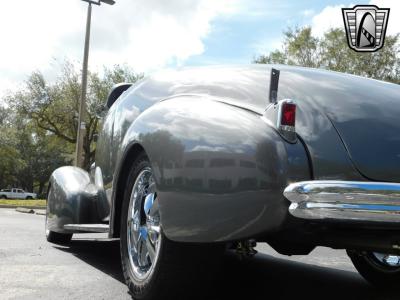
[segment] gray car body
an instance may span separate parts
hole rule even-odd
[[[147,154],[154,171],[164,232],[171,240],[189,242],[224,242],[263,236],[278,233],[287,227],[290,216],[288,212],[289,201],[283,196],[283,191],[290,183],[307,180],[351,180],[362,181],[375,180],[395,182],[400,180],[400,139],[398,134],[400,109],[400,86],[336,72],[295,67],[262,65],[187,68],[177,71],[168,70],[143,79],[124,92],[111,107],[104,119],[97,146],[96,161],[90,175],[70,167],[60,168],[53,173],[50,184],[57,188],[49,198],[51,231],[68,232],[61,226],[68,224],[110,222],[110,236],[118,237],[121,205],[129,170],[138,154],[143,151]],[[293,99],[297,105],[296,130],[298,138],[296,143],[286,142],[264,114],[270,104],[268,98],[271,66],[280,70],[278,99]],[[75,191],[71,187],[70,181],[77,173]]]

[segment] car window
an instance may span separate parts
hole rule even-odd
[[[23,193],[23,190],[18,189],[17,192],[18,193]]]

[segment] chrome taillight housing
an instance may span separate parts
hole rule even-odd
[[[296,111],[297,107],[295,102],[290,99],[284,99],[270,105],[265,112],[264,116],[268,121],[272,125],[273,125],[285,140],[291,143],[295,143],[297,141],[297,137],[295,128],[296,120]]]

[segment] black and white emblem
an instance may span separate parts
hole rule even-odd
[[[348,8],[342,8],[342,11],[349,47],[358,52],[373,52],[383,48],[390,9],[388,8],[379,8],[374,5],[357,5],[350,9]]]

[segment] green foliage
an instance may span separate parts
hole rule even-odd
[[[332,29],[326,32],[321,39],[313,36],[310,27],[288,29],[284,34],[283,50],[276,50],[266,55],[261,55],[254,60],[255,63],[284,64],[327,69],[342,72],[383,80],[400,84],[400,70],[399,39],[399,35],[390,36],[386,36],[384,47],[379,51],[371,53],[362,53],[356,52],[348,47],[346,35],[343,29]]]
[[[26,166],[26,164],[19,154],[18,148],[18,140],[16,136],[17,132],[16,128],[13,128],[12,124],[12,120],[14,116],[11,110],[0,106],[0,115],[1,117],[0,124],[0,181],[6,186],[16,181],[18,177],[18,173]]]
[[[49,83],[41,72],[35,71],[28,78],[24,87],[18,91],[4,98],[7,107],[0,107],[0,188],[11,187],[20,187],[30,191],[34,190],[43,195],[46,191],[45,186],[52,171],[60,166],[72,163],[74,155],[78,120],[78,109],[81,92],[81,75],[71,63],[65,62],[62,67],[62,72],[55,82]],[[89,73],[88,84],[86,121],[87,127],[87,133],[84,139],[84,159],[87,170],[94,160],[95,146],[94,137],[99,131],[99,120],[98,113],[103,110],[109,91],[114,84],[122,82],[134,82],[143,77],[143,74],[136,74],[126,66],[115,66],[111,68],[105,68],[103,74]]]

